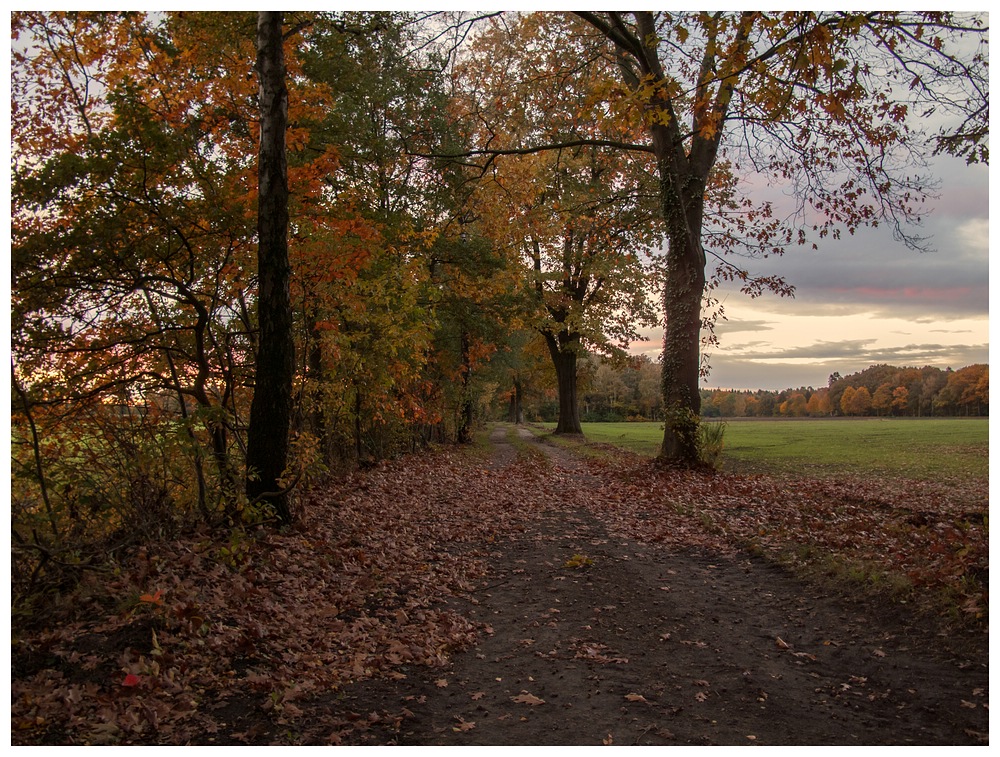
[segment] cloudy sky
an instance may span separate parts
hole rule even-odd
[[[750,269],[756,273],[779,273],[796,288],[794,299],[766,295],[753,300],[735,290],[720,294],[727,319],[716,328],[721,344],[710,351],[711,372],[702,386],[741,389],[780,389],[803,386],[824,387],[833,371],[846,375],[879,363],[906,366],[963,367],[970,364],[988,362],[989,264],[988,169],[948,157],[935,159],[930,171],[941,183],[929,205],[933,210],[917,232],[928,237],[932,251],[918,253],[893,240],[890,229],[866,230],[839,240],[822,240],[818,250],[793,247],[780,259],[755,263]],[[633,352],[644,352],[655,358],[661,350],[662,332],[649,332],[647,341],[633,344]]]

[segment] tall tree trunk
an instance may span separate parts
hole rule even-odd
[[[461,335],[462,375],[461,424],[457,433],[458,443],[465,444],[472,442],[472,429],[474,421],[474,407],[470,387],[472,367],[470,357],[470,338],[468,333],[463,331]]]
[[[667,273],[664,288],[664,347],[661,378],[665,417],[664,436],[660,457],[668,462],[689,466],[698,465],[700,458],[700,333],[702,322],[701,311],[706,281],[706,262],[701,240],[704,199],[704,182],[692,175],[685,165],[686,161],[667,140],[666,131],[653,128],[654,146],[658,157],[660,205],[668,232]]]
[[[362,411],[363,407],[363,397],[360,382],[355,378],[354,385],[354,410],[353,414],[354,432],[355,456],[356,464],[360,467],[365,462],[363,443]]]
[[[315,310],[307,307],[305,311],[305,327],[309,337],[307,352],[307,375],[314,389],[310,397],[311,407],[309,418],[309,428],[316,438],[320,448],[323,461],[329,465],[333,460],[330,436],[326,415],[326,366],[323,357],[322,331],[318,328]]]
[[[519,424],[524,424],[523,403],[523,397],[522,384],[520,379],[514,379],[514,390],[510,398],[510,402],[508,419],[510,423]]]
[[[544,334],[556,372],[559,401],[559,416],[555,434],[582,434],[579,412],[577,385],[577,351],[578,339],[557,337],[548,332]]]
[[[699,460],[699,445],[701,400],[699,391],[701,307],[705,281],[704,267],[691,262],[688,256],[670,255],[668,261],[668,273],[664,291],[665,330],[662,369],[662,389],[665,417],[664,437],[660,456],[669,461],[687,465],[696,464]],[[681,244],[684,240],[671,239],[670,245]]]
[[[282,12],[262,12],[258,14],[257,39],[260,111],[261,121],[258,175],[259,186],[258,221],[259,340],[256,361],[256,376],[247,437],[247,493],[251,500],[261,498],[272,505],[280,522],[291,522],[288,497],[278,482],[287,465],[294,365],[294,345],[292,335],[292,314],[289,290],[290,269],[287,244],[288,218],[288,195],[285,138],[288,102],[282,41]]]

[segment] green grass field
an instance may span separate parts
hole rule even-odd
[[[987,419],[867,419],[796,420],[738,419],[727,421],[721,469],[742,472],[763,472],[822,477],[848,472],[936,480],[953,476],[988,481],[988,446],[989,424]],[[662,425],[658,423],[584,423],[583,430],[589,442],[613,444],[641,454],[656,455],[662,438]]]

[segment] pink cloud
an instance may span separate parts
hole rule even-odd
[[[884,288],[866,286],[868,287],[842,288],[836,288],[832,290],[841,293],[850,293],[859,294],[868,298],[906,300],[916,300],[937,302],[963,300],[973,296],[975,289],[971,287],[952,287],[948,288],[914,287]]]

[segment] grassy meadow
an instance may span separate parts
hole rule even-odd
[[[958,477],[988,482],[988,419],[894,419],[862,418],[856,419],[733,419],[726,421],[721,466],[723,470],[825,477],[847,472],[933,480]],[[615,445],[641,454],[656,455],[662,438],[662,424],[654,422],[642,423],[583,423],[583,432],[590,442]]]

